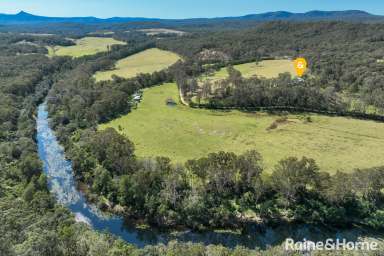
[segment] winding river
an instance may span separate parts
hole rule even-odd
[[[256,229],[245,235],[229,232],[210,232],[198,233],[189,231],[174,233],[161,233],[156,230],[146,230],[138,229],[124,222],[122,218],[117,216],[109,217],[104,215],[93,205],[88,203],[82,193],[78,190],[74,179],[71,162],[66,159],[64,149],[58,142],[53,130],[50,128],[47,107],[47,103],[43,103],[38,107],[37,128],[38,154],[43,162],[44,170],[48,178],[48,185],[51,192],[56,198],[59,203],[67,207],[74,215],[77,221],[86,223],[96,230],[109,232],[122,239],[141,248],[147,245],[152,245],[160,243],[166,244],[171,240],[176,240],[186,242],[197,242],[205,244],[220,244],[232,248],[238,245],[244,246],[248,248],[264,248],[282,243],[286,238],[290,237],[296,240],[309,239],[316,241],[320,240],[324,240],[325,237],[342,238],[346,237],[350,240],[355,240],[362,235],[361,231],[333,232],[328,233],[315,227],[306,226],[296,227],[286,226],[274,229],[269,228],[261,232]]]

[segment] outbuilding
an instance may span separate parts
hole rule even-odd
[[[140,94],[134,94],[133,96],[133,100],[136,102],[141,102],[142,98],[142,95]]]
[[[171,98],[167,98],[166,103],[166,105],[170,106],[174,106],[178,104]]]

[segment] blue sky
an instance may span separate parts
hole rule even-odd
[[[344,10],[348,9],[363,10],[376,14],[384,14],[384,0],[277,0],[63,0],[0,0],[0,13],[15,13],[22,10],[35,14],[49,16],[83,16],[110,17],[114,16],[133,17],[177,18],[202,17],[237,16],[248,14],[282,10],[297,12],[303,12],[311,10]]]

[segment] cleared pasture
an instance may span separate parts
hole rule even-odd
[[[138,156],[142,157],[161,156],[168,156],[175,162],[183,162],[189,159],[205,156],[209,153],[223,150],[238,153],[253,149],[257,150],[262,154],[267,171],[271,170],[276,163],[283,158],[291,156],[305,156],[314,158],[323,170],[333,173],[338,170],[350,171],[356,168],[364,168],[384,165],[384,124],[371,121],[365,121],[341,117],[332,117],[313,114],[289,115],[284,122],[279,122],[276,129],[269,129],[281,116],[261,112],[253,113],[247,113],[236,111],[226,112],[195,109],[179,104],[175,106],[166,106],[166,99],[171,98],[178,102],[178,91],[175,84],[171,83],[144,90],[143,100],[133,112],[100,126],[99,130],[112,127],[124,134],[135,143]]]
[[[49,56],[65,56],[80,57],[88,55],[93,55],[102,52],[108,51],[108,48],[114,45],[123,45],[127,43],[119,41],[112,38],[96,37],[85,37],[74,41],[77,45],[69,46],[53,46],[47,47]]]
[[[116,64],[114,70],[103,71],[97,72],[94,77],[97,81],[110,80],[114,74],[115,75],[125,78],[131,78],[135,76],[140,73],[152,73],[156,71],[160,71],[165,69],[180,60],[180,56],[172,52],[158,49],[157,48],[153,48],[141,52],[120,60]]]
[[[237,70],[240,71],[243,77],[248,78],[255,76],[267,78],[273,78],[278,77],[279,74],[284,73],[289,73],[293,76],[296,76],[296,74],[292,60],[282,59],[279,60],[266,60],[258,62],[253,62],[236,65],[232,66]],[[208,80],[213,82],[225,79],[229,76],[228,75],[227,68],[225,67],[211,74],[200,77],[200,81],[204,81]]]

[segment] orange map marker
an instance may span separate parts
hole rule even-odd
[[[307,68],[307,63],[306,59],[302,58],[297,58],[294,62],[295,69],[298,76],[301,77],[303,76]]]

